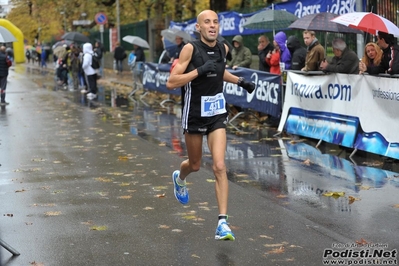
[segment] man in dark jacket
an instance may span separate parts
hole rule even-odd
[[[300,45],[300,43],[299,39],[295,36],[290,36],[287,40],[287,47],[289,50],[291,54],[291,69],[294,70],[301,70],[304,66],[305,68],[305,62],[307,51],[305,48]]]
[[[261,35],[258,39],[258,48],[259,66],[259,70],[261,71],[270,72],[270,68],[269,64],[266,63],[266,57],[269,52],[273,51],[274,48],[272,42],[271,44],[267,36],[263,35]]]
[[[123,68],[123,61],[127,56],[125,52],[125,49],[121,46],[119,42],[117,42],[116,45],[116,47],[114,51],[114,58],[116,62],[116,66],[117,74],[122,74]]]
[[[339,38],[337,38],[332,41],[333,52],[335,56],[332,58],[331,62],[327,62],[326,60],[322,61],[320,65],[320,69],[325,72],[339,73],[354,74],[359,74],[359,59],[356,53],[347,47],[345,41]]]
[[[393,75],[394,74],[399,74],[399,46],[395,43],[395,39],[393,35],[383,32],[378,32],[378,39],[377,43],[379,47],[383,50],[383,56],[382,60],[378,69],[373,71],[372,69],[367,68],[367,72],[370,74],[377,74],[372,72],[378,71],[380,73],[385,73]]]
[[[5,46],[1,46],[0,49],[0,96],[1,100],[0,105],[3,106],[8,105],[9,103],[5,101],[6,92],[7,82],[8,73],[9,65],[6,61],[10,59],[7,59],[6,51],[6,47]]]

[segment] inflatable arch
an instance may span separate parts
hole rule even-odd
[[[9,30],[15,37],[17,39],[13,43],[14,59],[15,63],[23,63],[25,62],[24,41],[24,37],[22,31],[13,24],[8,20],[4,19],[0,19],[0,26],[2,26]]]

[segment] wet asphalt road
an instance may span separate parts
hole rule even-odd
[[[15,256],[0,247],[1,265],[322,265],[323,251],[336,243],[375,243],[387,244],[386,250],[398,249],[399,179],[397,164],[378,157],[359,154],[354,160],[356,164],[346,159],[350,152],[326,145],[317,150],[311,141],[293,141],[289,138],[274,138],[275,131],[262,127],[248,128],[244,134],[229,133],[226,161],[229,169],[230,189],[229,221],[237,237],[236,242],[217,242],[213,239],[217,216],[211,161],[205,148],[204,167],[188,179],[191,202],[186,206],[180,205],[174,198],[170,175],[179,165],[184,155],[184,142],[175,108],[166,110],[157,106],[131,106],[127,108],[109,108],[110,94],[101,94],[97,103],[88,102],[77,92],[55,91],[51,77],[18,65],[10,74],[7,97],[10,105],[0,110],[0,238],[22,254]],[[326,196],[326,192],[346,193],[338,198]]]

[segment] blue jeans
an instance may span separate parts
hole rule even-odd
[[[118,72],[118,73],[122,73],[123,69],[123,60],[116,60],[116,68]]]

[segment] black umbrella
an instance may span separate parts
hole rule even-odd
[[[332,13],[326,12],[320,12],[322,13],[310,14],[298,19],[288,27],[294,29],[299,29],[315,31],[331,32],[340,33],[352,33],[361,34],[362,32],[356,29],[350,28],[343,25],[332,22],[331,20],[339,16],[340,15]]]
[[[90,42],[90,39],[86,36],[81,33],[77,32],[66,32],[61,38],[66,40],[70,40],[75,42],[79,42],[83,43]]]

